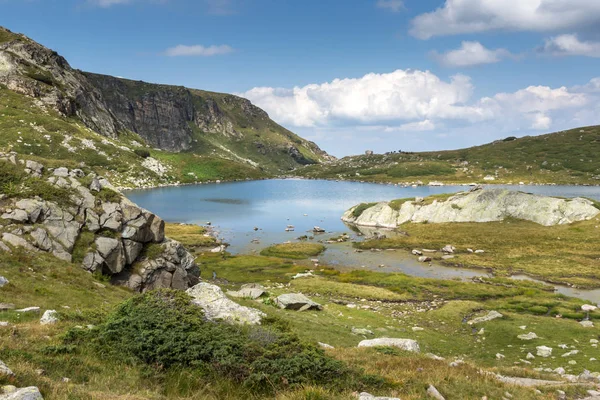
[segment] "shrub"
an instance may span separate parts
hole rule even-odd
[[[136,149],[135,148],[134,153],[140,157],[145,158],[151,157],[150,156],[150,152],[146,149]]]
[[[96,196],[97,198],[103,202],[107,202],[118,203],[121,201],[121,195],[113,190],[103,187],[100,191]]]
[[[365,210],[372,207],[378,203],[361,203],[353,210],[352,215],[356,218],[360,217]]]
[[[502,140],[505,142],[513,141],[517,139],[518,138],[514,136],[510,136]]]
[[[109,357],[127,363],[148,365],[160,370],[188,368],[230,379],[258,391],[273,390],[278,387],[290,385],[313,384],[352,386],[355,377],[359,385],[363,377],[350,369],[343,363],[327,356],[317,347],[303,343],[282,324],[265,319],[263,326],[245,327],[209,322],[205,320],[202,309],[192,304],[188,295],[180,291],[162,289],[141,294],[122,303],[105,321],[85,337],[79,335],[65,335],[64,345],[78,344],[87,346],[92,340],[94,349],[104,357]]]

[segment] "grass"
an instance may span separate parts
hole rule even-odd
[[[325,246],[317,243],[301,242],[296,242],[294,243],[286,243],[273,245],[262,250],[260,254],[264,256],[285,258],[292,259],[305,259],[305,258],[317,256],[325,251]]]
[[[363,213],[366,210],[376,205],[378,203],[361,203],[352,211],[352,215],[356,218],[360,217]]]
[[[439,181],[447,183],[491,183],[482,179],[489,175],[496,177],[494,183],[516,183],[600,184],[600,161],[594,156],[600,149],[600,126],[590,126],[538,136],[529,136],[507,141],[497,141],[484,145],[464,149],[432,152],[398,152],[368,156],[364,155],[345,157],[335,162],[317,166],[308,166],[299,170],[297,174],[311,178],[361,180],[363,181],[405,183]]]
[[[208,234],[206,228],[196,225],[169,223],[165,223],[165,235],[170,238],[178,241],[183,244],[186,248],[190,249],[208,247],[213,247],[217,244],[216,239]]]
[[[600,255],[598,244],[600,232],[598,219],[570,224],[547,227],[531,222],[519,220],[507,220],[502,222],[474,223],[418,224],[409,223],[405,224],[398,228],[409,235],[380,239],[374,239],[355,244],[355,247],[363,249],[376,248],[384,249],[391,248],[410,250],[417,248],[440,249],[449,243],[456,247],[455,258],[445,261],[441,260],[442,252],[434,253],[433,258],[441,262],[463,267],[488,268],[500,275],[524,273],[547,281],[572,284],[582,287],[600,287],[600,280],[597,273],[597,260]],[[485,251],[482,255],[468,252],[468,248],[475,250],[480,249]]]

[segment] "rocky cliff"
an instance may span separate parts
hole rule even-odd
[[[583,198],[563,199],[536,195],[502,189],[476,189],[469,192],[459,193],[450,197],[444,201],[435,200],[428,202],[424,199],[420,199],[377,203],[372,205],[358,205],[346,211],[342,217],[342,221],[360,226],[395,228],[407,222],[424,223],[473,222],[482,222],[501,221],[507,218],[513,218],[531,221],[546,226],[572,223],[577,221],[588,220],[600,214],[600,209],[596,208],[592,201]]]
[[[180,289],[187,289],[199,281],[200,270],[191,254],[179,243],[164,236],[164,221],[154,214],[137,206],[115,191],[107,180],[92,172],[86,173],[80,169],[68,169],[64,167],[48,169],[38,162],[21,158],[14,154],[0,154],[0,168],[6,181],[1,188],[12,187],[0,194],[0,251],[48,252],[67,262],[72,262],[90,272],[111,276],[113,283],[124,285],[136,291],[143,291],[162,287]],[[9,180],[9,175],[23,182],[19,185]],[[25,175],[19,176],[18,171],[23,171]]]
[[[184,87],[153,84],[78,71],[72,68],[65,59],[53,51],[22,35],[15,34],[0,27],[0,83],[13,91],[37,100],[39,106],[51,108],[66,116],[79,118],[87,127],[103,135],[114,138],[123,132],[135,132],[153,147],[173,152],[187,151],[200,154],[213,154],[222,155],[253,166],[261,166],[270,171],[284,170],[332,159],[315,144],[301,138],[272,121],[265,112],[245,99],[236,96],[190,89]]]

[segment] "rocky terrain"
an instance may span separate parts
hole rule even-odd
[[[1,195],[0,210],[0,251],[10,252],[18,249],[28,252],[47,252],[67,262],[73,262],[90,272],[111,276],[114,283],[125,285],[138,292],[158,288],[186,289],[198,282],[200,271],[191,254],[179,243],[164,236],[164,220],[154,214],[137,206],[118,193],[106,179],[91,172],[87,174],[81,169],[70,169],[62,167],[47,170],[41,163],[24,159],[13,154],[0,154],[0,163],[9,164],[35,178],[26,184],[38,186],[44,184],[55,196],[49,199],[43,191],[33,197],[26,197],[27,187],[20,188],[20,194]]]
[[[590,200],[581,198],[563,199],[536,195],[502,189],[486,189],[476,188],[468,192],[459,193],[439,201],[435,199],[426,203],[423,198],[398,200],[373,204],[358,205],[345,212],[341,219],[345,222],[361,226],[395,228],[407,222],[422,223],[476,222],[485,222],[500,221],[510,218],[530,221],[546,226],[568,224],[578,221],[589,220],[600,214],[600,209]]]

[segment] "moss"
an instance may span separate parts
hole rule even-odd
[[[152,243],[145,246],[142,252],[142,257],[144,257],[150,260],[154,260],[160,257],[163,253],[164,249],[160,244],[156,243]]]

